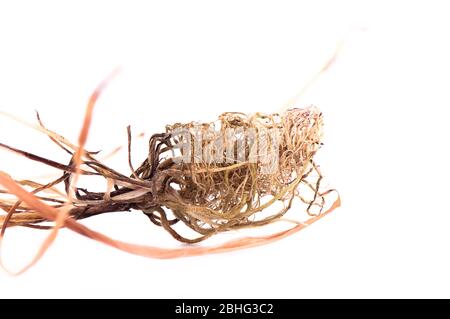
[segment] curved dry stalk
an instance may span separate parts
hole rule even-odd
[[[216,246],[206,247],[186,247],[173,249],[169,249],[150,246],[137,245],[115,240],[105,235],[90,229],[72,218],[66,219],[65,224],[66,227],[82,235],[126,252],[147,257],[158,258],[162,259],[183,257],[196,256],[215,253],[220,253],[267,244],[281,239],[291,235],[299,231],[312,224],[333,211],[335,209],[340,206],[339,196],[333,203],[330,208],[320,215],[311,218],[298,224],[290,229],[272,234],[267,236],[251,237],[246,237],[230,241]],[[23,189],[14,182],[9,176],[0,171],[0,183],[5,186],[20,199],[38,211],[45,218],[49,220],[55,220],[58,214],[57,210],[47,205],[40,201],[33,195]],[[50,245],[46,243],[46,248]],[[328,193],[335,190],[329,190]],[[41,252],[37,254],[40,256]],[[26,270],[22,270],[21,273]]]

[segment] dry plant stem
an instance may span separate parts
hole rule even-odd
[[[76,185],[80,174],[82,171],[80,167],[82,162],[82,158],[85,153],[84,146],[87,138],[92,117],[92,113],[96,102],[103,89],[111,79],[111,78],[115,76],[118,70],[116,70],[102,82],[92,94],[88,102],[82,128],[79,137],[79,147],[73,147],[74,151],[74,154],[72,158],[69,167],[74,168],[74,175],[72,181],[70,173],[67,179],[63,179],[66,185],[66,191],[72,188],[72,185]],[[44,254],[48,248],[56,238],[60,228],[64,226],[65,221],[69,216],[69,212],[73,197],[72,192],[67,194],[67,203],[58,209],[55,220],[55,226],[51,229],[50,233],[44,241],[39,250],[30,263],[20,270],[17,274],[23,273],[38,261]],[[42,129],[52,140],[60,146],[66,140],[60,136],[46,130],[42,124],[38,114],[38,121],[40,125],[37,129]],[[5,230],[8,225],[9,218],[8,219],[6,223],[2,223],[2,232],[0,235],[0,245],[1,245]],[[8,213],[8,215],[14,215],[16,209],[15,204]],[[0,262],[2,267],[5,268],[1,259],[0,257]],[[11,220],[14,216],[10,216]],[[41,213],[39,210],[37,213]]]
[[[326,73],[333,65],[336,61],[340,53],[343,48],[346,41],[346,36],[344,36],[337,44],[333,53],[331,57],[322,65],[321,69],[312,76],[294,97],[292,97],[280,111],[282,112],[288,109],[293,107],[306,92]],[[347,30],[350,31],[352,30]]]

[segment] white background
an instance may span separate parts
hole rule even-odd
[[[126,142],[126,125],[131,124],[134,131],[149,134],[163,131],[165,124],[178,121],[213,120],[223,111],[276,112],[287,102],[332,54],[337,43],[345,37],[346,43],[335,65],[298,101],[297,106],[316,104],[325,114],[325,144],[318,159],[329,186],[338,188],[344,206],[311,227],[291,237],[267,246],[225,254],[174,260],[156,260],[132,256],[64,230],[43,259],[25,275],[14,278],[0,271],[0,297],[145,297],[152,298],[307,297],[450,297],[450,221],[448,205],[448,136],[450,57],[449,38],[450,22],[445,2],[291,1],[76,1],[1,1],[0,6],[0,109],[34,122],[34,110],[38,109],[48,127],[76,142],[86,102],[93,88],[115,67],[122,66],[122,72],[108,87],[99,100],[88,145],[91,150],[108,150]],[[133,242],[164,246],[177,246],[166,233],[136,212],[99,216],[84,223],[116,238]],[[45,137],[10,120],[0,118],[1,142],[62,161],[68,158]],[[25,264],[44,237],[44,233],[27,229],[10,229],[6,235],[3,256],[8,267],[15,270]],[[18,178],[44,175],[54,171],[1,150],[0,168]],[[133,155],[136,166],[146,155],[146,139],[135,141]],[[126,155],[122,153],[108,163],[128,174]],[[291,218],[302,212],[293,207]],[[224,235],[224,239],[245,235],[239,234]]]

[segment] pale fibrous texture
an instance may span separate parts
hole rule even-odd
[[[77,146],[60,135],[46,128],[38,116],[38,125],[33,127],[46,134],[72,157],[67,165],[0,143],[2,148],[15,152],[30,159],[53,167],[62,171],[59,178],[44,185],[29,180],[13,181],[13,174],[1,173],[0,181],[5,187],[0,206],[7,214],[0,217],[2,235],[8,226],[21,226],[46,229],[55,227],[48,223],[56,219],[57,228],[67,227],[84,235],[133,253],[164,258],[223,251],[257,245],[286,236],[286,232],[259,238],[247,238],[208,250],[199,250],[199,247],[171,254],[166,251],[161,254],[127,246],[87,229],[75,221],[100,214],[131,210],[145,213],[150,221],[166,230],[177,240],[187,243],[196,243],[221,232],[264,225],[281,220],[296,198],[305,204],[304,210],[312,217],[304,222],[302,228],[338,206],[338,200],[324,213],[326,206],[325,196],[333,190],[320,190],[322,175],[313,158],[321,146],[323,118],[319,109],[315,107],[289,109],[280,114],[246,114],[234,112],[223,113],[217,120],[207,123],[190,122],[167,125],[165,132],[153,135],[149,141],[148,157],[135,169],[132,163],[131,131],[128,127],[128,149],[130,173],[125,175],[105,165],[97,159],[97,154],[83,150],[90,121],[89,111]],[[104,179],[106,188],[105,192],[92,192],[76,184],[78,175],[85,175]],[[196,232],[196,236],[184,236],[182,224]]]
[[[305,109],[291,109],[282,114],[254,114],[250,116],[240,113],[223,113],[217,122],[177,124],[168,126],[166,138],[170,141],[165,146],[170,146],[173,141],[172,131],[184,129],[191,135],[191,142],[198,134],[197,128],[202,136],[207,136],[207,141],[203,140],[202,159],[195,161],[195,143],[189,143],[191,157],[189,163],[171,164],[168,169],[163,163],[164,169],[159,172],[166,179],[166,186],[157,185],[162,191],[157,211],[161,213],[160,206],[168,207],[177,218],[194,230],[203,235],[200,239],[218,232],[238,228],[259,226],[277,220],[286,212],[292,199],[296,196],[303,199],[298,189],[301,182],[311,187],[313,196],[307,204],[322,206],[322,198],[314,198],[317,182],[309,182],[308,177],[317,167],[312,160],[320,145],[322,125],[322,115],[318,109],[313,107]],[[284,208],[272,215],[259,218],[258,213],[278,201],[283,202]],[[220,150],[223,155],[218,160],[208,163],[205,157],[205,149]],[[145,162],[138,172],[151,169]],[[221,140],[222,147],[207,147]],[[176,146],[183,143],[175,136]],[[175,190],[167,180],[178,186]],[[263,143],[265,147],[264,153],[260,149]],[[243,154],[239,154],[240,145]]]

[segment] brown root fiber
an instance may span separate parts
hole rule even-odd
[[[260,114],[224,113],[213,123],[178,123],[166,126],[166,132],[153,135],[149,141],[148,157],[134,170],[131,158],[131,129],[128,127],[128,148],[130,175],[124,175],[103,164],[95,158],[97,154],[83,150],[84,141],[76,146],[61,136],[47,129],[39,118],[39,125],[35,127],[49,136],[51,140],[72,156],[68,164],[59,163],[0,143],[0,147],[63,171],[61,177],[46,184],[41,184],[31,181],[15,181],[20,185],[31,190],[32,200],[14,186],[6,187],[7,174],[0,181],[7,189],[1,191],[5,198],[0,201],[0,207],[8,214],[0,216],[3,234],[8,226],[21,226],[45,229],[51,227],[43,222],[54,221],[53,214],[59,210],[65,210],[69,216],[64,225],[92,238],[73,221],[105,213],[134,210],[142,211],[152,223],[164,229],[177,240],[187,243],[200,242],[218,233],[243,228],[260,226],[279,221],[291,206],[293,199],[297,198],[305,203],[307,212],[315,221],[325,207],[325,195],[332,191],[321,192],[320,185],[322,178],[319,168],[313,159],[321,144],[323,120],[321,112],[315,106],[303,109],[290,109],[281,114]],[[73,180],[78,174],[104,178],[107,186],[106,192],[94,192],[75,186]],[[186,238],[173,226],[182,223],[197,233],[198,237]],[[60,184],[64,186],[64,193],[58,188]],[[97,240],[109,243],[103,237]],[[19,200],[10,198],[15,194]]]

